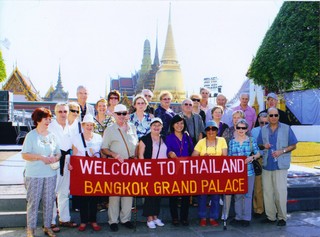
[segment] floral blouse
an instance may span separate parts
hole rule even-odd
[[[101,134],[99,135],[103,136],[104,130],[108,127],[115,123],[116,122],[114,117],[109,115],[106,115],[106,116],[105,120],[101,123],[95,118],[94,117],[95,125],[96,125],[94,131],[96,133]]]
[[[134,114],[130,114],[129,122],[130,121],[135,126],[137,131],[137,135],[139,139],[143,136],[149,133],[150,131],[150,126],[151,118],[149,113],[144,113],[144,117],[143,117],[142,121],[139,120],[136,113],[132,113]]]

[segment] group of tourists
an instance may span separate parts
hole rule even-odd
[[[284,112],[276,108],[278,99],[275,93],[268,93],[266,103],[268,109],[259,113],[257,117],[254,109],[248,105],[250,95],[244,92],[240,96],[240,105],[231,109],[226,107],[227,99],[222,93],[217,96],[215,105],[209,104],[209,91],[202,87],[199,94],[193,94],[181,103],[181,113],[176,113],[171,109],[172,93],[163,90],[159,96],[160,105],[155,109],[149,104],[153,96],[152,91],[145,89],[133,98],[132,107],[128,108],[120,102],[120,93],[115,90],[110,92],[106,98],[99,99],[94,107],[87,102],[88,92],[86,87],[80,85],[77,89],[77,102],[57,103],[55,107],[55,120],[50,110],[45,108],[38,108],[31,114],[36,128],[28,133],[23,144],[22,156],[26,161],[25,179],[27,192],[27,237],[33,237],[36,227],[40,199],[43,204],[43,230],[46,235],[54,237],[61,227],[78,228],[79,231],[85,231],[88,225],[95,231],[100,231],[101,227],[97,222],[98,204],[107,202],[106,197],[86,196],[72,196],[73,208],[80,210],[80,225],[71,221],[69,204],[70,190],[70,178],[73,168],[70,162],[70,155],[114,159],[121,163],[128,159],[179,159],[179,157],[202,156],[245,156],[248,179],[248,192],[244,194],[226,195],[221,200],[221,195],[200,195],[196,197],[186,196],[179,197],[175,196],[169,197],[169,205],[173,226],[189,226],[189,206],[192,201],[198,205],[199,226],[218,226],[220,218],[227,221],[233,197],[235,216],[230,223],[234,225],[249,226],[252,216],[266,214],[265,223],[273,223],[277,221],[277,225],[282,226],[286,225],[287,173],[290,163],[291,153],[296,147],[297,140],[289,125],[289,121]],[[107,203],[108,221],[111,231],[118,231],[119,223],[130,229],[134,228],[131,218],[133,197],[121,196],[110,196]],[[151,229],[165,225],[160,218],[161,197],[143,197],[143,214],[147,220],[147,227]],[[257,159],[263,167],[262,175],[256,176],[252,162]],[[207,214],[207,205],[211,206]]]

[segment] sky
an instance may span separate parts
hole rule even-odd
[[[170,1],[87,1],[83,0],[55,1],[32,1],[0,0],[0,46],[6,66],[8,78],[16,65],[23,74],[29,77],[42,97],[52,84],[55,88],[58,78],[58,69],[60,64],[62,83],[65,91],[69,91],[69,97],[76,98],[76,88],[80,85],[86,86],[90,92],[88,101],[94,103],[109,91],[110,83],[110,78],[126,77],[132,75],[141,68],[144,40],[149,39],[151,47],[151,57],[153,61],[157,34],[159,55],[161,61],[165,41],[169,14]],[[171,1],[171,20],[176,51],[185,83],[186,89],[189,93],[198,93],[205,77],[218,77],[222,86],[222,91],[230,100],[237,93],[245,79],[245,75],[266,33],[280,9],[283,1],[279,0],[270,1],[219,1],[215,0],[199,1],[181,1]]]

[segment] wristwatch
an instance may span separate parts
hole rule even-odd
[[[286,153],[286,149],[283,149],[283,153]]]

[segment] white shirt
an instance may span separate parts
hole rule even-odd
[[[93,136],[91,140],[90,141],[86,141],[85,140],[87,148],[84,147],[82,139],[81,134],[77,134],[77,135],[73,137],[72,142],[73,145],[77,148],[78,152],[77,154],[73,154],[73,155],[78,156],[86,156],[85,151],[87,151],[89,156],[93,156],[94,154],[99,153],[100,149],[101,149],[102,139],[101,135],[97,134],[98,133],[93,133]]]
[[[74,133],[72,132],[71,128],[68,124],[67,121],[64,128],[55,120],[53,120],[49,125],[48,130],[55,135],[57,142],[58,146],[59,144],[60,149],[66,151],[72,148],[72,145],[71,140],[73,136]]]

